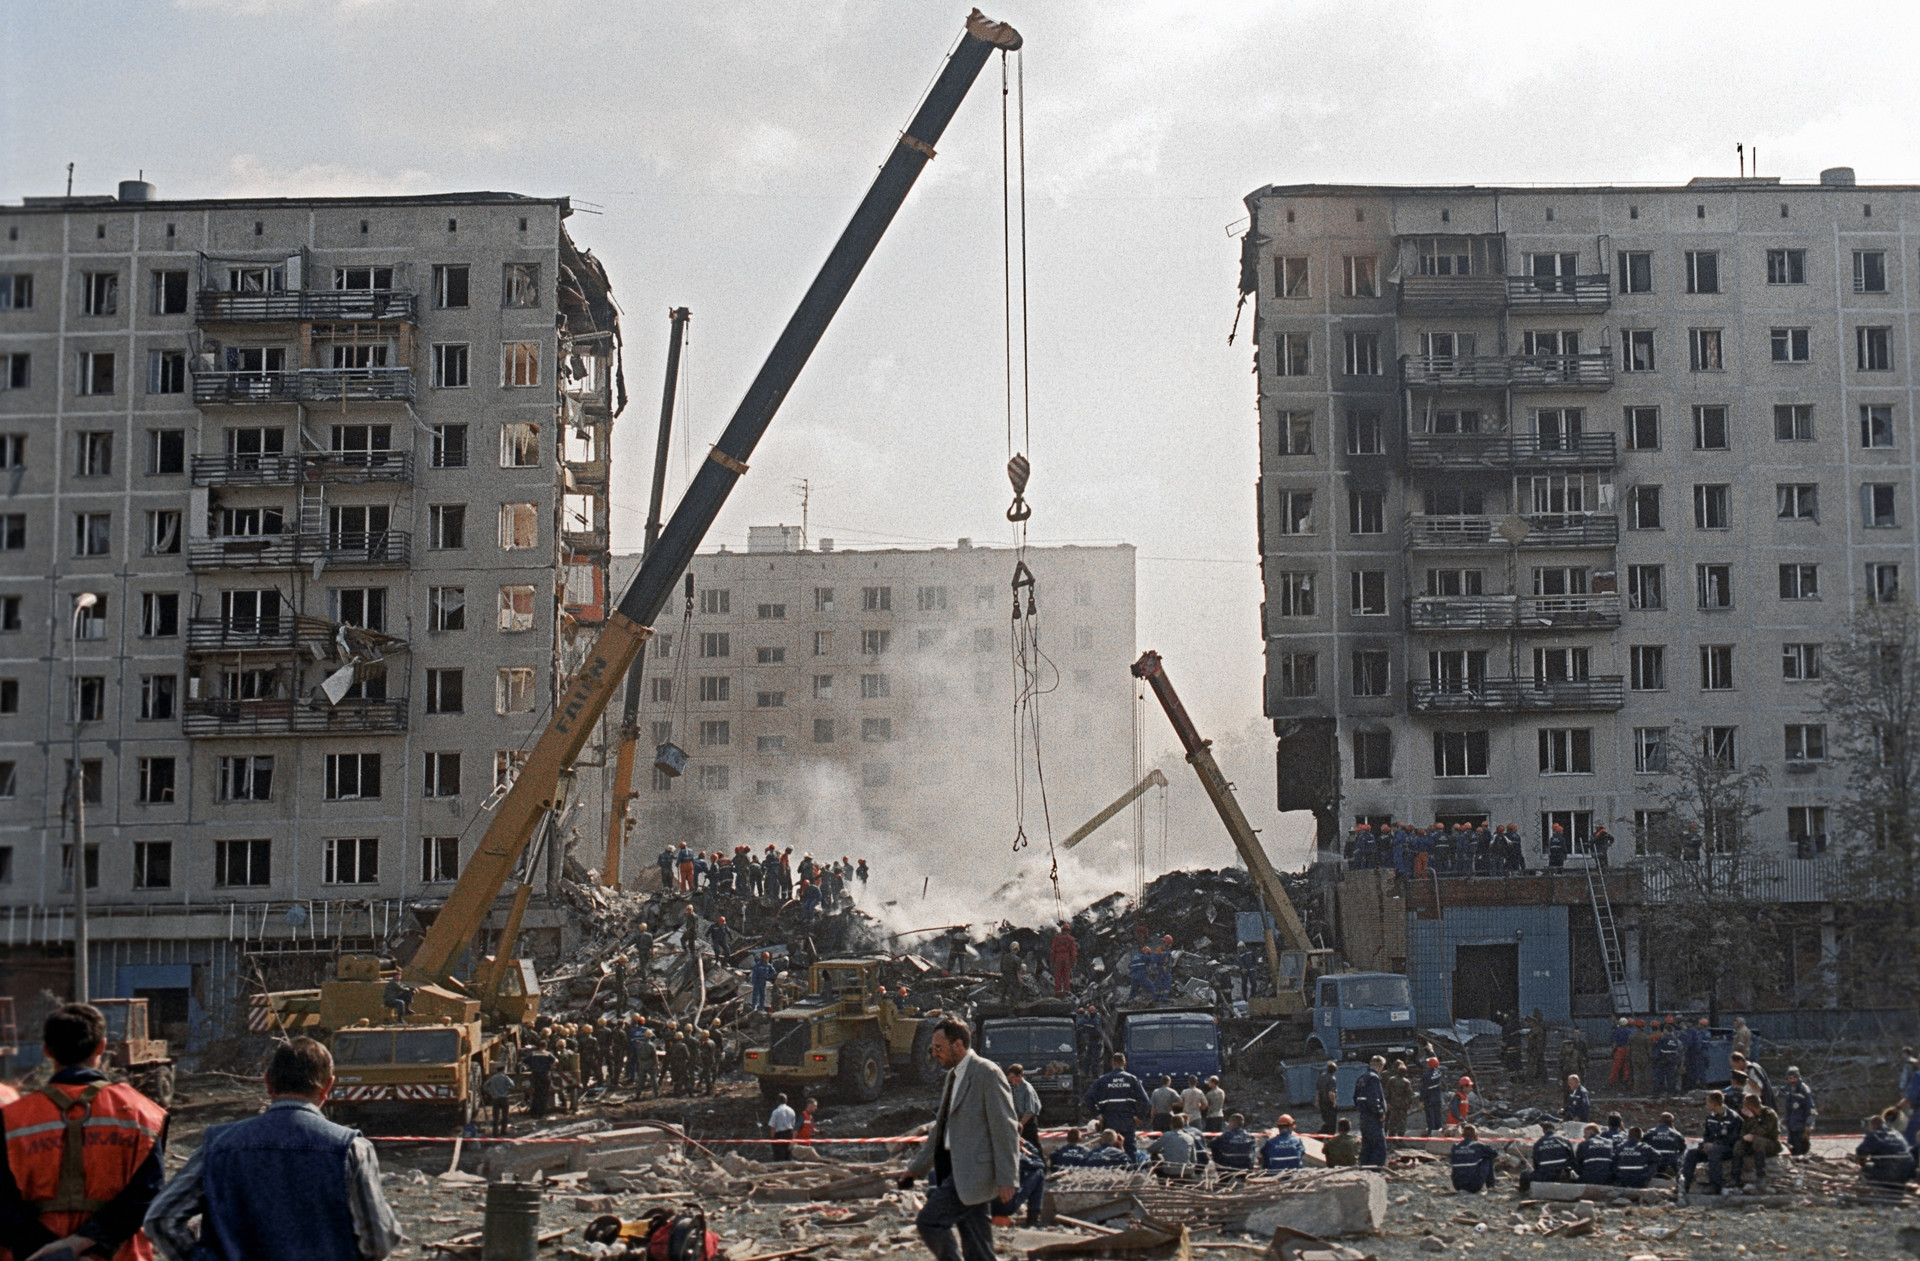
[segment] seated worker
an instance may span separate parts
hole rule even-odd
[[[1087,1142],[1087,1153],[1083,1162],[1085,1167],[1130,1167],[1134,1162],[1125,1149],[1124,1140],[1120,1135],[1104,1130]]]
[[[1493,1147],[1479,1140],[1476,1127],[1469,1122],[1461,1127],[1461,1140],[1450,1149],[1449,1159],[1453,1187],[1460,1193],[1479,1193],[1490,1189],[1495,1179],[1495,1151]]]
[[[1039,1148],[1022,1138],[1019,1142],[1018,1168],[1020,1181],[1011,1200],[997,1200],[992,1204],[990,1216],[995,1225],[1010,1226],[1012,1217],[1024,1203],[1026,1207],[1026,1225],[1033,1228],[1040,1224],[1042,1204],[1045,1192],[1046,1166]]]
[[[1328,1167],[1357,1166],[1359,1161],[1359,1141],[1351,1134],[1351,1121],[1347,1118],[1339,1118],[1335,1135],[1326,1140],[1323,1146],[1323,1157]]]
[[[1660,1123],[1647,1132],[1642,1140],[1655,1154],[1654,1176],[1668,1176],[1677,1177],[1687,1146],[1685,1138],[1674,1127],[1674,1116],[1670,1112],[1661,1114]]]
[[[1643,1141],[1642,1131],[1636,1126],[1627,1130],[1625,1136],[1615,1148],[1613,1173],[1615,1185],[1632,1189],[1643,1189],[1651,1184],[1658,1155]]]
[[[1613,1182],[1614,1146],[1601,1132],[1598,1125],[1589,1122],[1584,1128],[1585,1136],[1576,1151],[1576,1162],[1579,1182],[1586,1185],[1609,1185]]]
[[[1288,1171],[1304,1168],[1305,1149],[1301,1139],[1294,1133],[1295,1119],[1289,1114],[1283,1114],[1277,1118],[1277,1129],[1274,1135],[1268,1138],[1260,1150],[1262,1169]]]
[[[1252,1170],[1259,1145],[1259,1139],[1245,1128],[1244,1114],[1236,1112],[1226,1116],[1224,1127],[1212,1140],[1209,1146],[1213,1160],[1222,1170]]]
[[[1532,1156],[1533,1168],[1519,1176],[1520,1191],[1525,1196],[1534,1182],[1568,1182],[1574,1165],[1575,1155],[1573,1144],[1557,1132],[1553,1121],[1542,1121],[1541,1126],[1542,1135],[1534,1145]]]
[[[1724,1096],[1719,1092],[1710,1090],[1707,1095],[1707,1113],[1703,1121],[1702,1140],[1688,1153],[1683,1162],[1679,1192],[1682,1205],[1691,1190],[1698,1167],[1703,1162],[1707,1164],[1712,1194],[1719,1195],[1724,1188],[1727,1161],[1731,1158],[1739,1131],[1739,1119],[1726,1107]]]
[[[1856,1147],[1853,1158],[1862,1168],[1865,1178],[1872,1182],[1890,1185],[1901,1185],[1912,1179],[1916,1170],[1915,1154],[1901,1133],[1893,1127],[1898,1116],[1897,1109],[1888,1109],[1883,1115],[1866,1118],[1862,1142]]]
[[[1149,1159],[1154,1162],[1154,1172],[1160,1176],[1182,1178],[1197,1174],[1206,1161],[1206,1151],[1204,1139],[1196,1128],[1190,1127],[1186,1113],[1176,1112],[1173,1116],[1173,1125],[1163,1131],[1146,1149]]]
[[[1089,1150],[1083,1144],[1083,1133],[1078,1127],[1067,1129],[1066,1136],[1067,1142],[1050,1153],[1049,1162],[1053,1169],[1084,1167]]]
[[[1778,1156],[1782,1150],[1780,1121],[1776,1111],[1764,1105],[1760,1094],[1748,1094],[1743,1101],[1741,1132],[1735,1143],[1735,1180],[1764,1189],[1767,1160]]]

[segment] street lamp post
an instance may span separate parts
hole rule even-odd
[[[75,842],[73,868],[75,892],[75,919],[74,1002],[90,1002],[89,951],[84,793],[84,770],[80,755],[80,727],[83,714],[77,655],[81,615],[98,604],[98,595],[86,591],[75,598],[70,629],[70,703],[73,707],[70,785],[72,794]]]

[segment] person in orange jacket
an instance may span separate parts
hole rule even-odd
[[[1464,1076],[1459,1079],[1458,1086],[1448,1098],[1446,1120],[1448,1125],[1463,1125],[1468,1119],[1470,1108],[1470,1097],[1474,1084],[1470,1077]]]
[[[1050,953],[1055,997],[1066,997],[1070,994],[1072,973],[1077,962],[1078,950],[1077,941],[1064,921],[1050,944]]]
[[[166,1112],[129,1085],[111,1083],[99,1067],[107,1045],[105,1015],[89,1004],[65,1004],[48,1016],[43,1029],[43,1050],[57,1068],[48,1085],[0,1108],[0,1132],[7,1158],[0,1170],[0,1246],[19,1261],[59,1254],[110,1256],[115,1261],[152,1261],[153,1245],[141,1228],[147,1209],[162,1188]],[[78,1167],[69,1162],[71,1143],[80,1145]]]

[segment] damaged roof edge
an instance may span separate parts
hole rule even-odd
[[[572,215],[569,196],[543,197],[500,191],[473,191],[467,192],[401,195],[222,198],[155,199],[148,201],[122,201],[110,195],[26,196],[17,205],[0,205],[0,213],[26,212],[103,211],[113,209],[154,210],[204,209],[231,207],[284,208],[327,206],[423,206],[509,204],[558,206],[562,219]]]

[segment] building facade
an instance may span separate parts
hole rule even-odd
[[[1909,592],[1916,579],[1913,324],[1920,260],[1910,239],[1920,189],[1860,186],[1840,167],[1808,186],[1761,179],[1697,179],[1684,186],[1551,188],[1271,186],[1252,193],[1241,288],[1256,295],[1267,710],[1281,739],[1282,797],[1320,813],[1323,845],[1357,822],[1383,818],[1515,822],[1532,841],[1559,823],[1581,844],[1601,824],[1621,838],[1652,821],[1669,752],[1680,743],[1771,774],[1751,827],[1760,856],[1805,859],[1824,849],[1845,773],[1828,762],[1820,659],[1859,605]]]
[[[488,818],[483,809],[538,731],[558,680],[604,613],[610,425],[615,411],[618,331],[605,272],[567,236],[568,202],[496,193],[387,198],[164,201],[135,181],[116,198],[43,198],[0,209],[0,463],[0,913],[17,996],[65,991],[72,937],[70,770],[77,762],[85,800],[95,993],[150,992],[173,1036],[197,1036],[207,1013],[232,999],[239,951],[313,952],[398,939],[414,906],[443,897]]]
[[[1016,639],[1033,595],[1040,653],[1032,658],[1039,708],[1038,752],[1055,833],[1061,837],[1134,783],[1133,684],[1128,668],[1135,654],[1133,547],[1032,547],[1025,556],[1037,585],[1014,591],[1015,552],[961,541],[948,549],[837,550],[828,538],[805,551],[797,528],[755,527],[746,552],[717,550],[694,559],[692,606],[665,609],[648,650],[632,828],[621,871],[648,880],[660,849],[681,843],[730,854],[735,844],[794,846],[822,858],[865,857],[893,875],[910,866],[917,892],[920,873],[982,881],[981,871],[1002,871],[1017,827],[1015,773]],[[1045,849],[1041,787],[1029,744],[1025,826],[1033,843]],[[677,778],[650,766],[654,750],[670,741],[684,750],[688,764]],[[620,588],[638,568],[638,557],[618,556],[613,567]]]

